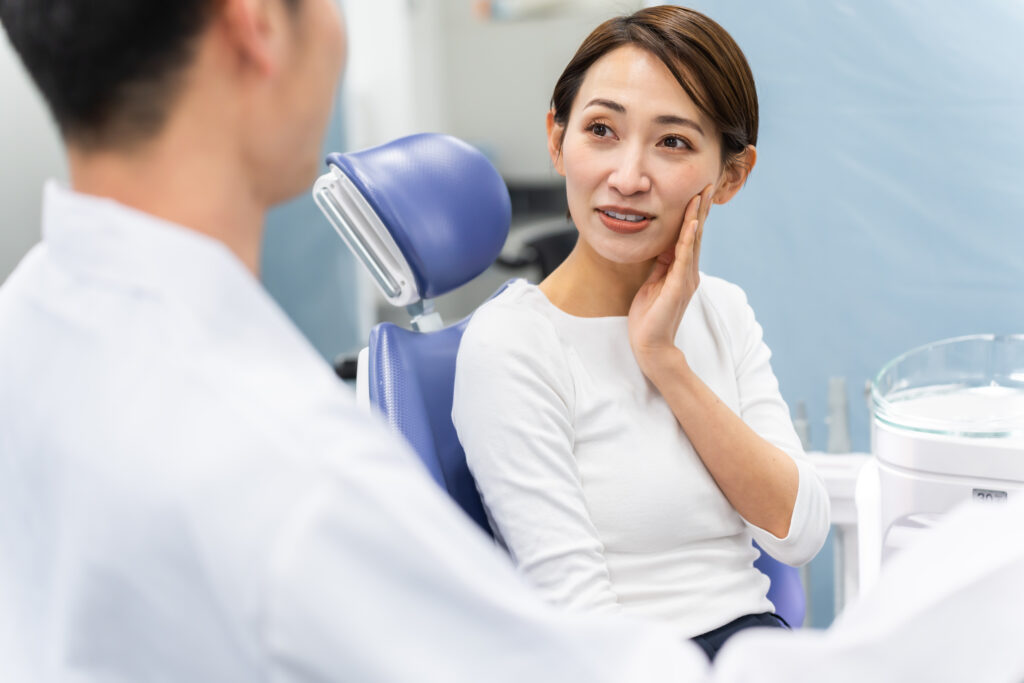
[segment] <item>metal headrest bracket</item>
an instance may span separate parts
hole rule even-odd
[[[413,330],[419,332],[430,332],[442,329],[444,325],[440,314],[434,310],[434,305],[432,300],[428,299],[423,299],[406,307],[407,312],[410,314],[411,318],[410,322]]]
[[[313,188],[314,200],[339,235],[370,273],[381,292],[393,306],[409,306],[421,300],[411,269],[394,240],[373,208],[347,175],[337,167],[332,165],[328,173],[319,177]],[[363,228],[358,230],[355,224]]]

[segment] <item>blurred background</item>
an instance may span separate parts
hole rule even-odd
[[[809,448],[829,448],[829,415],[849,420],[848,450],[870,450],[865,385],[889,359],[920,344],[969,333],[1024,333],[1024,4],[1017,0],[846,0],[696,1],[688,4],[722,23],[745,51],[757,81],[761,107],[759,162],[747,186],[730,205],[713,210],[704,240],[703,269],[743,286],[765,331],[785,399],[808,428]],[[562,181],[552,170],[545,150],[544,119],[554,82],[581,40],[602,20],[652,3],[606,0],[344,0],[349,31],[349,65],[323,151],[357,150],[415,132],[434,131],[457,135],[484,151],[505,177],[513,200],[513,228],[502,261],[471,284],[437,302],[448,322],[468,314],[506,279],[519,276],[536,280],[553,264],[544,260],[571,246]],[[378,320],[406,321],[405,313],[385,306],[307,195],[275,210],[267,221],[263,268],[264,284],[327,360],[355,355]],[[7,43],[0,39],[0,204],[0,282],[38,239],[41,186],[47,177],[67,178],[54,126]],[[811,626],[825,626],[832,618],[832,559],[825,553],[810,567]]]

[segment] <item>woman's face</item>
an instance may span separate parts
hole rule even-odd
[[[687,202],[711,183],[718,188],[722,168],[719,136],[712,122],[695,105],[664,64],[652,54],[635,46],[623,46],[603,56],[590,67],[573,104],[560,151],[557,144],[563,130],[549,120],[549,148],[557,171],[566,177],[568,206],[583,243],[606,260],[623,264],[649,261],[676,244]]]

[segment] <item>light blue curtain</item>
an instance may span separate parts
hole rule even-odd
[[[314,203],[308,192],[273,210],[268,217],[263,246],[262,279],[266,288],[324,357],[332,362],[338,355],[357,351],[367,340],[360,338],[356,290],[356,264],[346,248]],[[324,153],[344,150],[342,116],[337,110],[332,116],[325,140]]]
[[[719,0],[692,3],[724,26],[744,49],[758,84],[761,105],[760,158],[747,186],[731,204],[714,210],[705,235],[702,269],[744,286],[774,354],[773,364],[788,403],[808,402],[814,448],[824,449],[827,379],[831,376],[847,377],[854,449],[869,449],[869,416],[863,396],[864,384],[885,362],[917,345],[965,333],[1024,333],[1024,2],[985,0],[979,2],[868,0],[774,0],[770,2],[726,2]]]

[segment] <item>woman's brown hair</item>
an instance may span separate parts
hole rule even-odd
[[[753,75],[741,50],[729,34],[718,24],[699,12],[678,6],[663,5],[640,10],[630,15],[613,18],[601,24],[585,39],[557,81],[551,103],[555,121],[564,131],[576,96],[591,65],[603,56],[622,46],[633,45],[649,51],[663,62],[698,108],[713,121],[721,137],[723,163],[729,163],[749,145],[757,145],[758,105]]]

